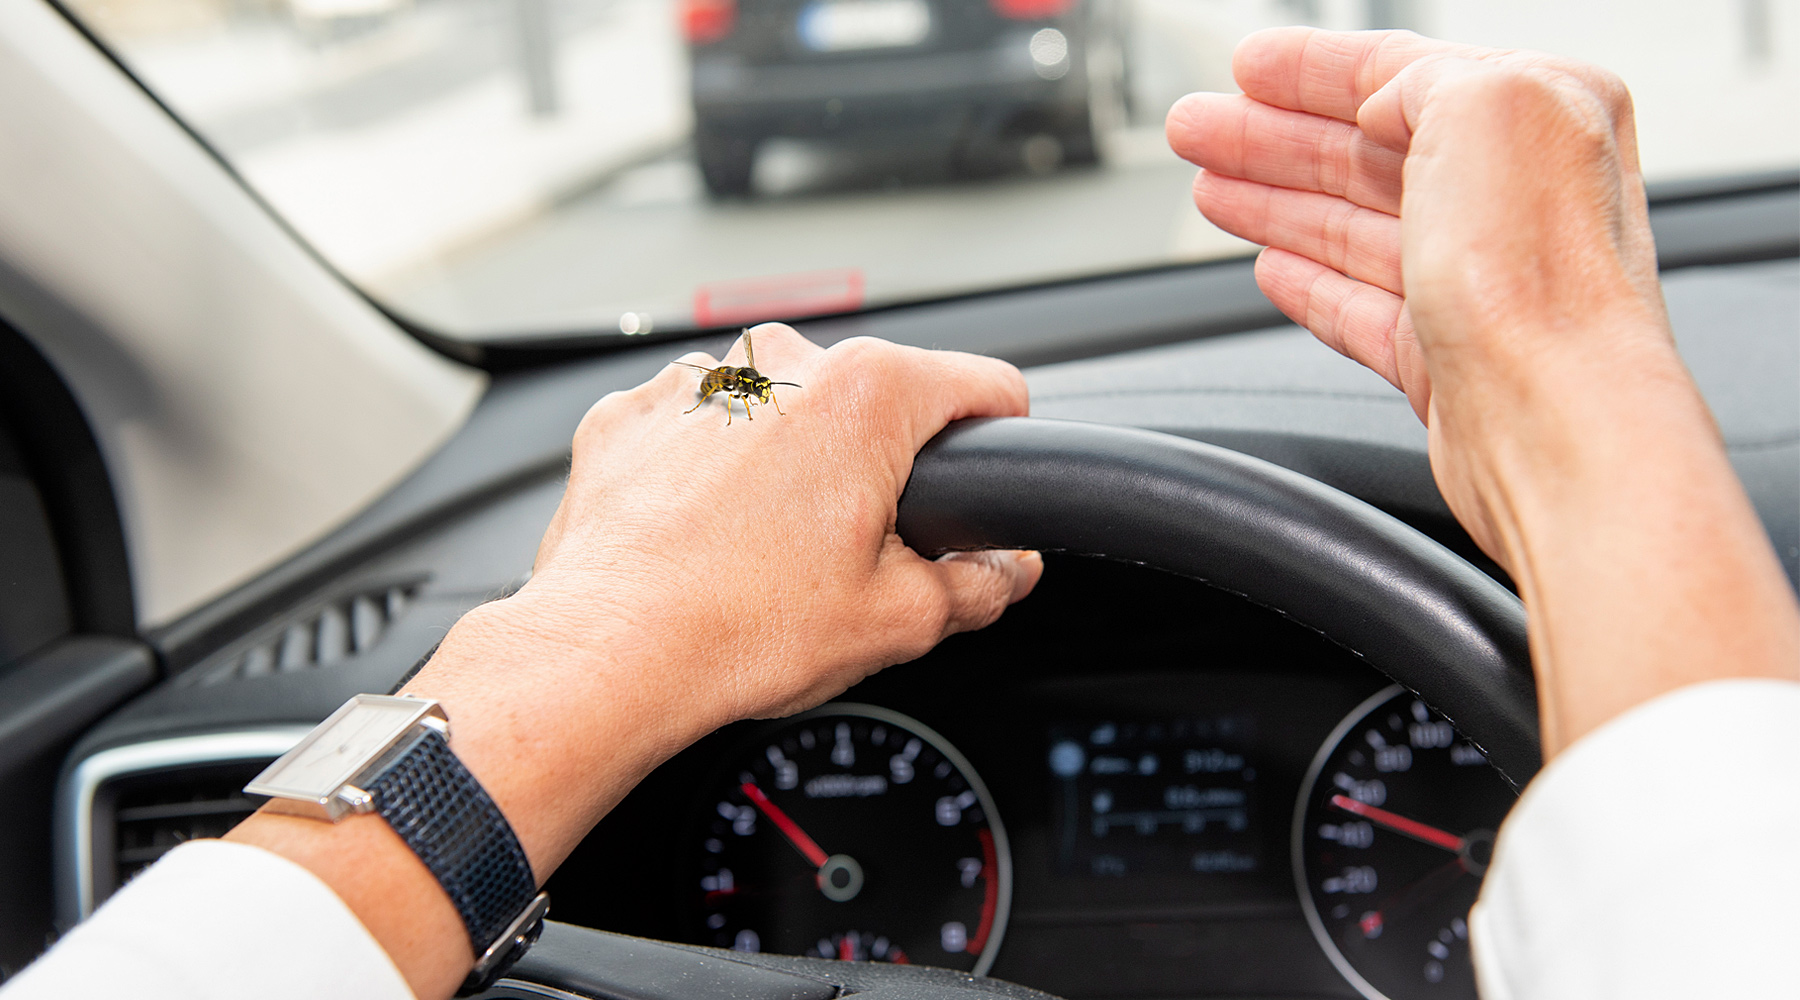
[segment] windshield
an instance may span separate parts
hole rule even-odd
[[[72,0],[73,9],[161,99],[209,141],[262,197],[347,277],[395,312],[445,337],[487,341],[630,335],[800,317],[1245,254],[1252,248],[1205,223],[1188,200],[1193,169],[1170,154],[1160,128],[1169,103],[1192,89],[1231,90],[1230,51],[1248,31],[1288,22],[1337,28],[1404,27],[1463,42],[1542,49],[1594,61],[1619,72],[1635,92],[1645,172],[1654,182],[1800,165],[1800,78],[1792,45],[1800,6],[1790,0],[1636,0],[711,0]]]

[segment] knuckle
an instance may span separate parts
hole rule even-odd
[[[963,564],[955,575],[957,589],[945,628],[959,631],[982,628],[998,619],[1010,602],[1013,581],[1001,562],[1009,557],[999,552],[981,551],[955,554],[946,558]]]
[[[1589,84],[1596,97],[1612,118],[1619,119],[1632,111],[1632,100],[1629,89],[1623,80],[1612,71],[1597,67],[1590,67],[1591,74]]]
[[[598,400],[586,411],[577,426],[574,437],[575,447],[580,450],[590,445],[603,434],[604,425],[623,404],[627,391],[622,390],[609,393]]]
[[[858,337],[840,342],[828,350],[824,358],[825,373],[845,392],[859,397],[880,392],[892,384],[892,370],[897,360],[897,349],[891,344],[874,338]]]
[[[903,596],[891,605],[894,618],[890,633],[911,638],[901,643],[912,656],[921,655],[947,633],[955,611],[954,601],[950,588],[940,580],[906,587]]]
[[[894,345],[873,337],[859,336],[840,341],[827,350],[826,357],[833,363],[853,370],[884,362],[892,356]]]

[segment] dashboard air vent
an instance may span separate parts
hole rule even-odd
[[[264,634],[249,647],[227,657],[224,661],[196,672],[196,684],[205,686],[278,673],[308,670],[329,665],[366,651],[378,643],[415,597],[423,583],[422,579],[367,588],[341,596],[321,606],[317,606]]]
[[[190,840],[220,837],[257,808],[261,801],[242,794],[242,789],[268,762],[259,760],[197,767],[128,777],[109,783],[100,796],[97,831],[103,833],[96,846],[95,903],[178,845]],[[113,837],[105,838],[103,821],[109,812]],[[109,838],[112,849],[110,858],[104,848]]]

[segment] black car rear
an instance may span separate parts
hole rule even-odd
[[[1006,148],[1021,148],[1047,162],[1090,162],[1096,158],[1095,124],[1122,95],[1118,33],[1109,0],[681,0],[681,23],[691,51],[696,155],[711,194],[747,194],[757,146],[768,137],[846,137],[867,143],[875,133],[895,143],[937,145],[970,167]]]

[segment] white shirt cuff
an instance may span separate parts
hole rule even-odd
[[[1484,1000],[1512,1000],[1800,997],[1800,684],[1770,680],[1727,680],[1690,686],[1640,705],[1573,744],[1534,779],[1502,827],[1480,900],[1471,914],[1471,944]]]
[[[65,936],[51,951],[0,989],[3,1000],[134,997],[143,1000],[222,1000],[252,996],[260,1000],[342,999],[352,1000],[412,1000],[412,992],[383,949],[335,893],[307,869],[258,847],[207,839],[178,847],[121,889],[95,915]]]

